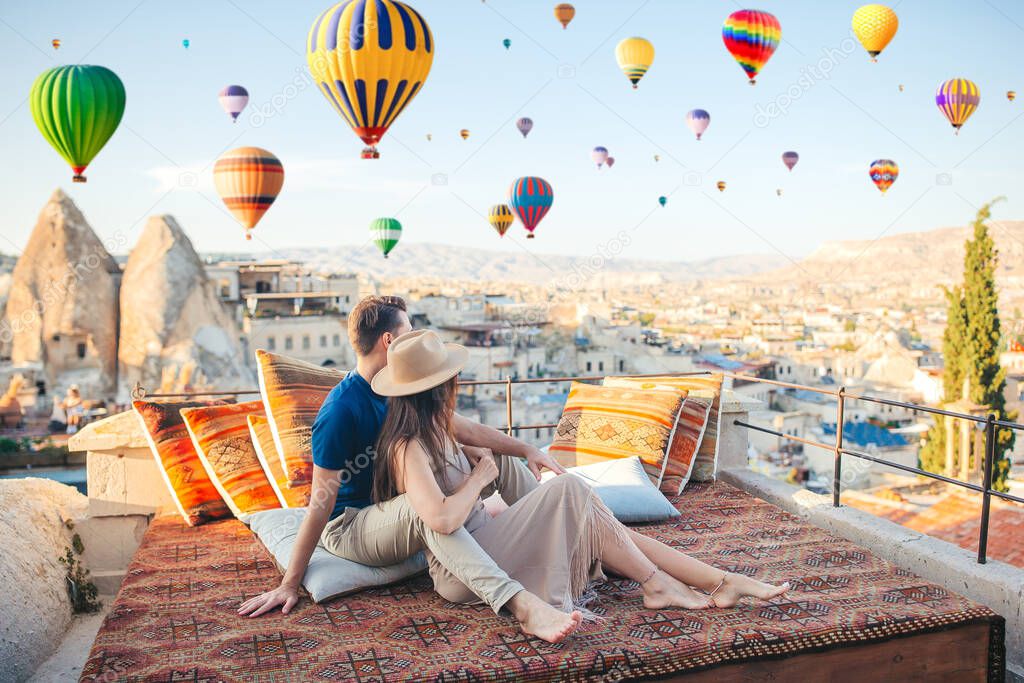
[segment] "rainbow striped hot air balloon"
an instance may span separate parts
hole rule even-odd
[[[860,7],[854,14],[852,20],[852,29],[860,42],[870,56],[873,62],[877,62],[877,57],[885,48],[895,35],[898,29],[898,17],[891,8],[878,4],[870,4]]]
[[[283,185],[284,171],[280,160],[269,151],[256,147],[241,147],[227,152],[220,157],[215,164],[213,172],[216,190],[227,208],[246,229],[246,240],[251,239],[251,231],[260,221],[277,197]]]
[[[247,91],[243,86],[237,85],[227,85],[219,92],[218,99],[223,110],[232,117],[233,122],[237,122],[237,118],[247,105],[249,100],[249,95]]]
[[[73,182],[86,182],[84,171],[117,129],[124,112],[126,97],[122,82],[114,72],[102,66],[84,65],[53,67],[38,75],[29,94],[31,114],[41,134],[73,169]]]
[[[953,78],[940,85],[936,93],[936,103],[939,109],[949,121],[957,134],[962,126],[976,110],[980,102],[980,92],[977,85],[972,81],[961,78]]]
[[[331,105],[366,145],[376,146],[390,126],[422,88],[430,71],[434,55],[433,35],[423,17],[407,4],[393,0],[343,0],[323,12],[312,25],[307,42],[307,60],[310,71],[319,88]]]
[[[402,234],[402,226],[395,218],[378,218],[370,223],[370,230],[372,239],[383,255],[385,259],[399,242]]]
[[[514,220],[514,216],[511,209],[505,204],[496,204],[489,209],[488,216],[488,222],[498,233],[502,238]]]
[[[733,12],[725,21],[722,32],[723,41],[727,49],[747,74],[750,84],[754,86],[757,75],[774,53],[781,39],[781,26],[775,16],[769,13],[757,10],[744,10]]]
[[[509,203],[514,213],[518,216],[524,227],[528,232],[527,238],[531,239],[535,237],[533,233],[537,226],[547,214],[553,203],[553,191],[551,185],[542,178],[529,176],[519,178],[513,182],[509,190]]]
[[[655,57],[655,50],[653,44],[641,37],[632,37],[623,40],[616,46],[616,58],[620,68],[633,85],[634,90],[638,88],[638,84],[649,69]]]
[[[897,179],[899,174],[899,168],[895,161],[888,159],[879,159],[872,162],[869,171],[870,177],[882,194],[884,195],[887,191]]]
[[[701,140],[702,135],[706,130],[710,123],[710,116],[708,112],[702,109],[694,109],[687,113],[686,118],[687,125],[696,136],[697,141]]]

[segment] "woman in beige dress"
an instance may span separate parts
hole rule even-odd
[[[583,617],[578,605],[592,582],[604,579],[604,569],[638,582],[648,609],[672,608],[696,609],[733,607],[745,595],[768,600],[787,591],[788,583],[776,586],[715,568],[620,524],[585,480],[570,474],[556,477],[523,496],[493,519],[485,510],[479,494],[499,475],[493,456],[482,454],[471,462],[452,438],[451,421],[456,401],[457,375],[469,357],[465,347],[444,343],[431,331],[416,331],[399,337],[388,349],[388,365],[373,378],[372,387],[377,394],[392,397],[378,442],[374,478],[374,497],[379,503],[404,493],[415,511],[432,530],[448,534],[464,526],[501,569],[540,599],[562,610],[546,639],[558,642],[577,628]],[[429,571],[438,594],[452,602],[477,603],[480,599],[428,553]]]

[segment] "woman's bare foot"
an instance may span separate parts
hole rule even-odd
[[[706,595],[702,595],[664,572],[658,570],[652,577],[642,584],[644,606],[648,609],[657,609],[669,607],[678,607],[695,610],[706,609],[715,605]]]
[[[714,593],[712,599],[715,606],[719,608],[729,608],[735,606],[741,598],[748,596],[764,600],[769,600],[785,593],[791,587],[788,582],[778,585],[768,584],[737,573],[727,572],[724,576],[724,582]]]
[[[582,621],[582,614],[578,611],[567,613],[557,609],[530,592],[523,590],[516,594],[506,605],[518,621],[523,632],[551,643],[559,643],[576,630]]]

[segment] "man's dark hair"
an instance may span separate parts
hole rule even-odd
[[[348,331],[350,342],[359,355],[368,355],[385,332],[395,333],[400,323],[400,313],[407,311],[406,302],[399,296],[378,296],[374,295],[362,298],[348,315]]]

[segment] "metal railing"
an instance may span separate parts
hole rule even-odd
[[[459,382],[460,387],[505,386],[506,424],[496,428],[511,435],[515,432],[558,427],[558,423],[516,425],[513,419],[513,387],[522,384],[585,382],[600,382],[606,377],[623,377],[635,379],[646,379],[709,376],[719,374],[734,380],[813,392],[836,399],[836,436],[833,444],[800,437],[735,419],[732,424],[790,441],[833,452],[834,462],[832,497],[834,507],[841,506],[841,478],[844,456],[850,456],[979,493],[982,497],[977,562],[986,564],[992,497],[1024,505],[1024,498],[993,489],[992,479],[998,430],[1003,428],[1024,432],[1024,424],[998,419],[991,413],[984,417],[916,404],[849,392],[842,386],[831,390],[731,372],[701,371],[697,372],[617,375],[545,377],[516,379],[510,377],[500,380],[468,380]],[[982,484],[977,484],[899,463],[846,447],[844,440],[846,402],[851,400],[872,403],[972,422],[984,427],[985,435],[982,469]],[[132,391],[132,398],[186,398],[200,396],[229,396],[259,394],[259,389],[232,391],[148,394],[138,383]]]

